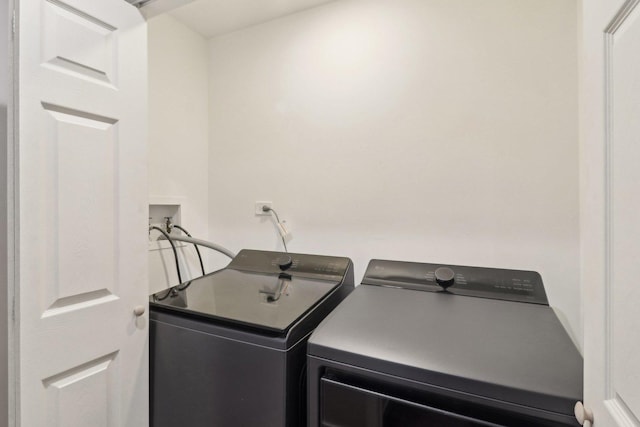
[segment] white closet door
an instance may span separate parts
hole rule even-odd
[[[147,175],[146,164],[147,104],[146,24],[139,11],[123,0],[17,0],[18,82],[17,170],[18,206],[17,287],[18,361],[18,425],[26,427],[142,427],[148,425],[148,325],[146,313],[136,317],[133,308],[147,308]]]
[[[595,427],[640,426],[640,315],[640,1],[585,0],[583,4],[583,87],[582,95],[583,184],[582,205],[583,293],[585,377],[585,406],[593,411]]]

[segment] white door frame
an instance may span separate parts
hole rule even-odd
[[[2,387],[5,394],[0,394],[6,401],[6,412],[0,412],[2,419],[7,420],[9,426],[16,426],[16,408],[18,403],[17,370],[17,365],[19,358],[17,343],[19,327],[14,310],[18,293],[15,267],[17,248],[16,236],[18,227],[16,213],[18,208],[15,194],[17,174],[16,163],[16,142],[14,130],[17,119],[16,104],[16,90],[17,86],[15,52],[17,48],[17,43],[13,34],[14,26],[14,11],[17,7],[15,0],[7,0],[7,27],[0,27],[5,31],[7,47],[7,54],[8,64],[5,84],[8,91],[7,120],[7,138],[3,147],[5,157],[6,171],[6,180],[2,181],[2,196],[6,203],[2,226],[6,231],[6,241],[1,243],[6,244],[6,255],[0,262],[4,263],[1,269],[7,280],[5,305],[0,309],[0,313],[7,321],[6,341],[7,361],[6,377],[2,378]]]

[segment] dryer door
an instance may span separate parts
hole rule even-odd
[[[480,427],[515,426],[523,427],[560,426],[576,425],[575,420],[555,421],[516,413],[503,408],[491,407],[444,396],[438,396],[407,390],[398,391],[398,387],[387,387],[383,384],[370,383],[365,387],[344,382],[332,376],[320,379],[320,414],[321,426],[342,427],[414,427],[437,426],[460,427]]]
[[[500,426],[496,424],[474,419],[430,406],[424,405],[346,384],[340,383],[324,377],[321,381],[321,426],[358,427],[407,427],[440,426],[444,425],[453,427]]]

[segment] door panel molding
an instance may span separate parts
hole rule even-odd
[[[116,419],[114,415],[117,411],[116,377],[117,363],[116,358],[119,352],[115,352],[42,380],[45,389],[47,412],[55,415],[51,420],[51,427],[61,427],[84,424],[99,427],[117,427]]]
[[[118,31],[117,27],[59,0],[45,0],[42,27],[43,64],[54,70],[90,80],[100,84],[106,84],[117,88],[117,39]],[[100,50],[95,48],[101,46]]]

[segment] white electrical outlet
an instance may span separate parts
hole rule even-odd
[[[272,206],[272,202],[270,201],[256,201],[255,204],[255,215],[258,216],[268,216],[272,214],[268,211],[263,211],[263,207],[266,206],[271,208]]]

